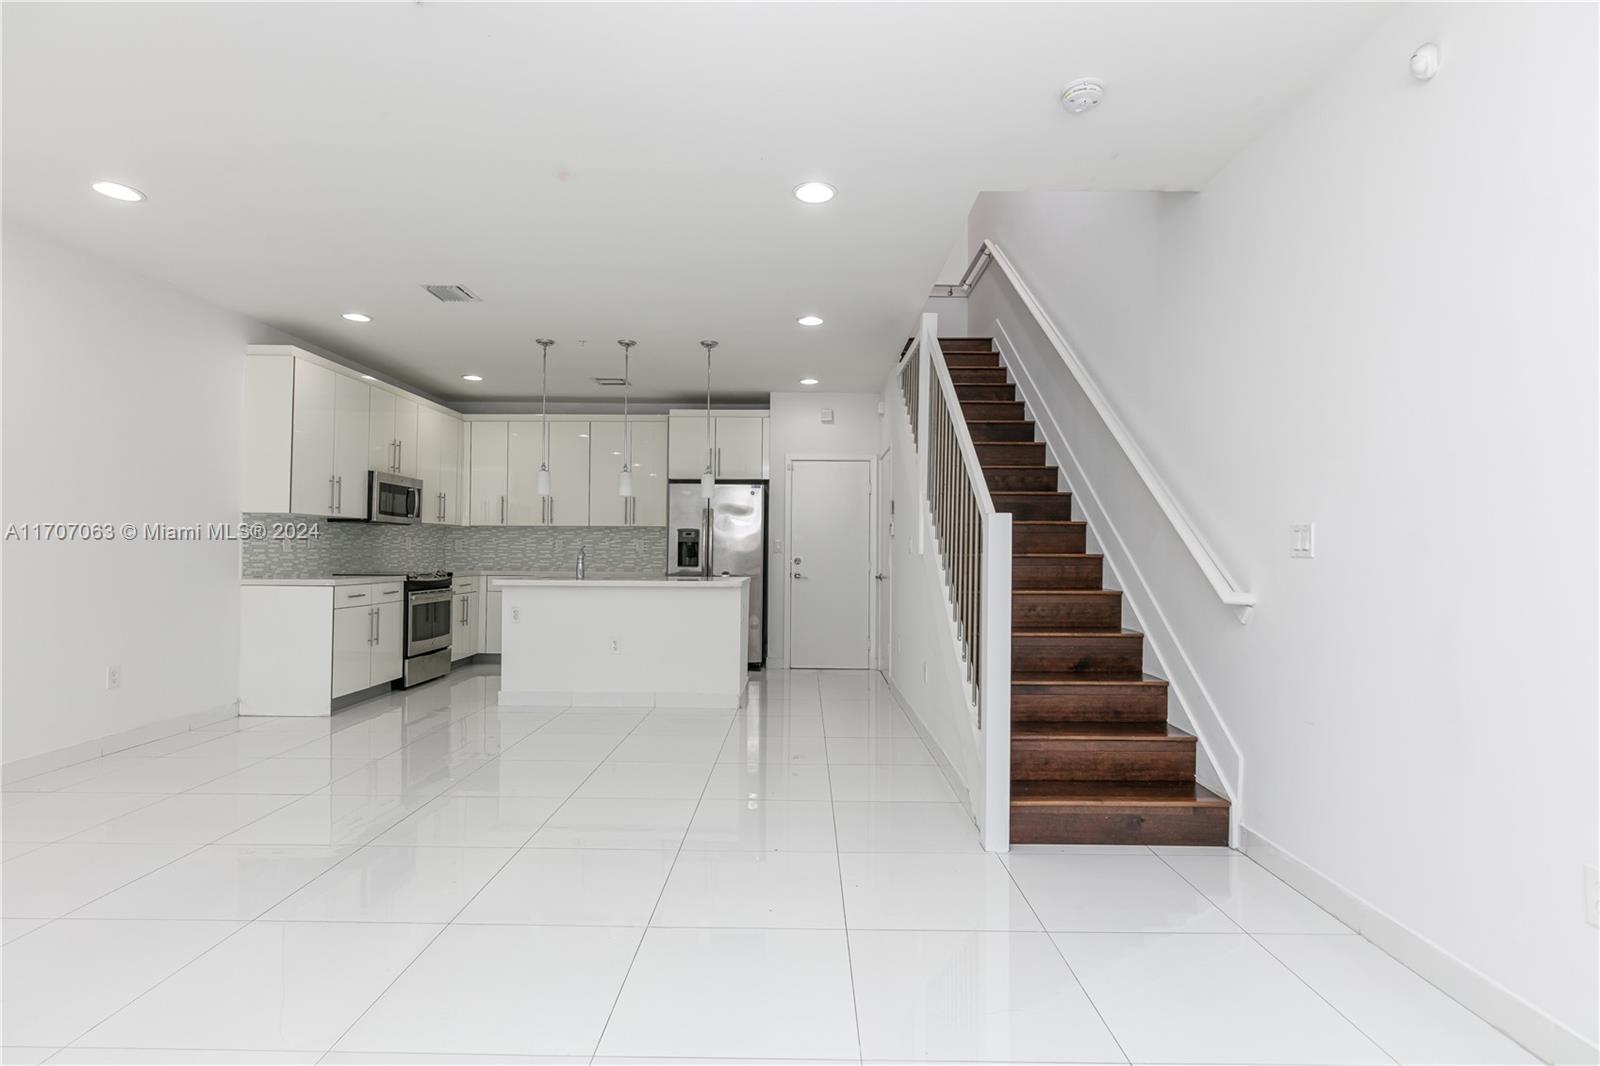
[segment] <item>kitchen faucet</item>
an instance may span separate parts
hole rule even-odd
[[[585,580],[585,567],[586,545],[581,547],[577,556],[576,567],[576,580]]]

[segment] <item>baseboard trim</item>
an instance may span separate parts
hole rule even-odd
[[[913,724],[923,742],[932,754],[938,767],[969,818],[977,826],[970,788],[960,777],[944,752],[894,681],[880,670],[880,675],[884,676],[889,686],[891,694]]]
[[[114,754],[147,743],[238,716],[238,700],[206,710],[164,720],[37,755],[9,762],[0,767],[0,781],[9,784],[92,759]]]
[[[528,707],[638,708],[738,710],[743,704],[744,691],[737,693],[625,692],[578,692],[554,690],[500,691],[498,705]]]
[[[1245,825],[1240,827],[1240,847],[1249,857],[1360,933],[1362,936],[1538,1056],[1550,1063],[1593,1064],[1600,1060],[1600,1048],[1467,963],[1348,890],[1318,870]]]

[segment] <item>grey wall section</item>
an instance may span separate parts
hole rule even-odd
[[[292,540],[254,540],[243,542],[242,577],[249,579],[322,577],[337,573],[378,573],[446,569],[459,572],[501,570],[566,574],[574,568],[578,550],[587,547],[586,572],[593,577],[660,577],[665,570],[666,530],[656,527],[451,527],[422,524],[409,526],[339,522],[277,514],[245,514],[245,521],[267,524],[301,522],[315,524],[318,536]]]

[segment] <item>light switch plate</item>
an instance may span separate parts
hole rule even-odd
[[[1291,524],[1291,558],[1309,559],[1315,557],[1315,523]]]
[[[821,409],[821,422],[824,424],[830,424],[834,423],[834,409],[828,408]]]

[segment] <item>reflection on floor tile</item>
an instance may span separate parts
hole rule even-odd
[[[7,785],[1,799],[6,1061],[68,1063],[441,1063],[790,1061],[1292,1063],[1498,1063],[1536,1060],[1244,856],[1224,848],[1034,847],[985,854],[964,797],[883,679],[870,671],[760,671],[744,708],[499,708],[495,669],[473,666],[412,690],[385,694],[326,719],[236,719]]]

